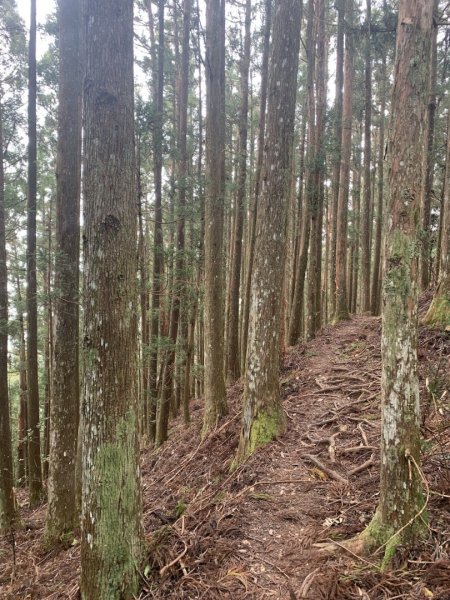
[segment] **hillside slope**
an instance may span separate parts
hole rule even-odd
[[[194,402],[192,424],[187,430],[180,421],[174,421],[169,440],[160,451],[142,451],[145,532],[151,548],[150,561],[143,573],[143,588],[139,599],[283,599],[342,599],[363,598],[372,600],[400,598],[450,600],[450,405],[448,380],[450,347],[449,335],[421,328],[419,347],[424,446],[424,472],[428,485],[429,537],[408,553],[401,551],[393,570],[382,574],[374,566],[377,557],[362,560],[339,549],[331,556],[323,554],[313,545],[318,542],[347,539],[361,531],[370,519],[377,502],[380,422],[380,320],[362,315],[323,332],[311,343],[291,349],[284,358],[280,382],[288,429],[283,437],[263,448],[233,474],[229,469],[238,441],[242,386],[240,382],[228,390],[231,412],[212,435],[199,444],[202,414],[201,401]],[[45,506],[31,513],[24,505],[22,512],[27,528],[15,534],[15,540],[1,539],[0,597],[8,600],[78,598],[79,545],[45,550],[41,544]],[[11,557],[15,546],[15,567]]]

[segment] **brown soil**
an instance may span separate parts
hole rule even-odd
[[[150,550],[148,562],[142,573],[142,591],[138,599],[221,599],[246,600],[355,599],[372,600],[417,599],[450,600],[450,463],[449,334],[421,328],[419,345],[424,453],[423,468],[428,487],[429,532],[427,538],[408,550],[401,548],[391,570],[381,573],[377,566],[380,556],[357,558],[337,545],[334,554],[326,554],[313,545],[320,542],[345,540],[359,533],[369,521],[377,503],[380,423],[380,320],[363,315],[323,331],[313,342],[292,349],[285,355],[281,375],[281,387],[287,423],[286,435],[261,449],[233,474],[229,470],[238,442],[242,386],[240,382],[228,390],[230,413],[213,434],[199,444],[202,414],[201,401],[192,403],[192,424],[187,430],[179,419],[174,421],[168,442],[160,451],[142,451],[144,524]],[[78,533],[74,545],[46,550],[42,543],[45,506],[33,511],[27,508],[25,495],[19,492],[24,529],[0,541],[0,599],[72,599],[78,597],[79,554]]]

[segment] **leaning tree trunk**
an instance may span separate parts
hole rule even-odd
[[[425,522],[418,519],[423,507],[420,460],[419,397],[417,366],[418,247],[422,157],[426,118],[426,107],[433,0],[400,0],[396,51],[395,72],[389,142],[389,195],[387,205],[388,220],[385,243],[382,324],[382,416],[380,501],[373,520],[362,536],[366,548],[385,546],[385,563],[390,561],[399,542],[411,539],[412,535],[425,527]]]
[[[225,29],[224,0],[206,0],[206,71],[207,105],[206,138],[206,190],[205,213],[205,239],[204,243],[205,261],[205,291],[204,310],[205,332],[205,407],[203,427],[203,436],[215,427],[218,419],[227,412],[223,367],[224,363],[224,330],[223,257],[223,220],[225,193]]]
[[[8,301],[6,251],[5,218],[4,171],[3,162],[2,107],[0,98],[0,533],[6,531],[13,524],[15,517],[15,512],[13,488],[14,482],[13,468],[8,385]]]
[[[284,428],[284,417],[280,401],[279,376],[281,309],[286,241],[287,210],[293,140],[300,29],[300,0],[280,0],[275,9],[269,77],[267,131],[260,202],[258,209],[254,271],[252,281],[251,309],[241,435],[236,462],[240,462],[253,452],[258,445],[269,441]]]
[[[84,197],[84,349],[85,371],[83,415],[81,582],[81,600],[120,600],[137,594],[142,553],[138,427],[137,352],[137,214],[135,190],[133,99],[133,0],[92,0],[86,6],[86,67],[85,106]]]
[[[28,444],[30,505],[34,506],[40,503],[43,494],[41,460],[38,370],[37,282],[36,261],[36,207],[37,185],[37,146],[36,117],[36,0],[31,0],[31,10],[29,52],[28,126],[28,188],[27,219],[27,323],[28,327],[27,346],[28,409],[28,419],[29,437]]]
[[[52,395],[50,418],[51,423],[48,492],[49,500],[46,527],[46,534],[49,539],[56,539],[66,532],[73,531],[78,524],[79,516],[76,504],[76,489],[75,478],[79,414],[79,366],[78,351],[79,315],[79,252],[80,230],[79,226],[81,158],[81,79],[80,46],[81,8],[79,0],[60,0],[58,9],[60,62],[57,172],[55,271],[55,326]]]

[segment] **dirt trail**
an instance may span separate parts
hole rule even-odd
[[[143,492],[145,532],[151,548],[151,560],[143,573],[143,589],[139,598],[262,600],[272,598],[283,600],[357,599],[376,600],[400,598],[450,600],[450,506],[447,498],[430,495],[430,537],[406,555],[401,553],[393,571],[381,574],[357,558],[344,553],[324,557],[314,546],[316,542],[347,539],[361,531],[370,519],[377,502],[379,452],[380,320],[362,316],[323,331],[314,341],[290,350],[285,357],[280,380],[287,425],[286,434],[260,450],[234,474],[229,469],[238,442],[242,383],[229,389],[230,413],[214,434],[199,444],[202,412],[200,400],[194,403],[192,424],[188,430],[179,420],[174,422],[168,443],[158,452],[143,451]],[[16,575],[11,584],[11,564],[0,568],[0,598],[16,599],[35,598],[76,598],[79,563],[79,546],[45,552],[41,543],[44,514],[44,507],[33,513],[23,508],[24,520],[34,528],[16,534]],[[434,395],[422,390],[423,432],[428,441],[424,468],[431,490],[450,495],[450,441],[448,418],[450,414],[448,399],[438,400],[448,381],[449,336],[422,330],[420,344],[421,373]],[[1,540],[0,555],[2,562],[11,557],[11,543]]]

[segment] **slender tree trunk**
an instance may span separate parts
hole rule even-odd
[[[241,75],[241,100],[239,120],[238,176],[236,200],[236,222],[233,257],[231,269],[230,294],[230,314],[228,328],[228,375],[231,381],[238,379],[240,375],[239,334],[239,307],[241,276],[242,243],[247,175],[247,154],[248,120],[249,73],[251,42],[251,0],[246,0],[245,9],[245,28],[244,49],[240,67]]]
[[[441,328],[449,332],[450,326],[450,109],[448,115],[447,140],[446,163],[446,167],[441,219],[442,223],[442,240],[440,250],[440,279],[431,304],[423,322],[429,326]]]
[[[373,315],[378,315],[380,311],[381,248],[383,217],[384,191],[384,164],[385,142],[385,117],[386,95],[386,59],[383,53],[380,77],[381,83],[381,88],[380,92],[381,96],[379,132],[378,167],[377,207],[374,256],[371,295],[371,311]]]
[[[287,203],[293,141],[300,30],[300,0],[280,0],[275,8],[268,92],[268,119],[261,193],[257,224],[254,272],[252,281],[251,312],[242,422],[242,427],[236,464],[252,453],[258,445],[269,441],[284,428],[284,416],[280,401],[279,377],[281,308],[286,240]]]
[[[327,38],[325,31],[325,5],[323,0],[316,0],[317,12],[317,54],[316,77],[316,111],[315,153],[313,170],[314,186],[314,192],[310,200],[311,228],[310,255],[310,262],[308,272],[308,289],[307,334],[308,339],[312,339],[320,326],[321,307],[320,302],[321,276],[322,221],[323,201],[321,194],[321,185],[323,177],[325,153],[323,145],[324,137],[326,101],[325,63]]]
[[[432,35],[429,61],[430,63],[430,71],[428,87],[429,98],[428,102],[427,123],[427,136],[425,146],[425,150],[422,193],[421,200],[421,216],[423,235],[420,268],[421,287],[423,291],[428,288],[430,282],[431,266],[431,201],[433,194],[433,182],[435,158],[434,153],[435,125],[435,120],[437,104],[436,92],[437,74],[437,37],[438,27],[434,24]],[[438,0],[434,0],[434,11],[437,12],[438,8]]]
[[[13,487],[14,481],[10,416],[8,381],[8,291],[6,241],[5,226],[5,204],[4,181],[3,150],[3,132],[2,105],[0,96],[0,533],[6,532],[13,524],[15,519],[15,508]]]
[[[19,487],[27,484],[28,470],[27,411],[27,400],[26,353],[25,332],[23,310],[23,303],[21,291],[17,253],[17,247],[14,246],[16,269],[17,269],[16,280],[17,316],[19,327],[19,334],[20,338],[19,345],[19,408],[18,429],[17,452],[17,480]]]
[[[164,369],[164,377],[160,407],[159,411],[155,444],[159,446],[167,440],[168,430],[169,408],[173,394],[176,348],[180,317],[180,308],[184,303],[186,287],[185,282],[185,221],[188,166],[187,155],[187,124],[189,69],[189,45],[191,0],[184,0],[183,9],[183,29],[182,58],[179,107],[179,135],[178,144],[179,156],[178,179],[179,190],[178,197],[178,210],[174,280],[170,321],[170,331],[171,347],[167,353]]]
[[[50,417],[51,424],[50,465],[48,488],[49,503],[46,526],[46,534],[49,539],[56,539],[67,532],[73,531],[80,521],[76,503],[76,483],[75,479],[79,417],[79,271],[81,147],[81,94],[82,86],[80,37],[81,33],[81,6],[79,0],[59,0],[59,48],[60,64],[58,134],[56,220],[55,265],[55,329],[53,377],[52,381],[53,393]]]
[[[241,369],[245,369],[246,360],[249,322],[251,289],[251,283],[253,268],[256,226],[258,203],[261,185],[261,174],[263,162],[267,96],[269,51],[270,49],[270,37],[272,25],[272,0],[265,0],[265,19],[263,45],[263,51],[261,71],[261,82],[259,116],[258,145],[255,175],[255,185],[254,194],[250,201],[248,231],[248,238],[247,242],[248,252],[244,290],[242,324],[241,359]]]
[[[370,268],[371,264],[370,255],[371,244],[370,243],[370,237],[371,221],[370,217],[371,195],[371,125],[372,103],[372,72],[371,49],[371,0],[366,0],[366,16],[367,34],[365,42],[365,97],[364,120],[364,185],[361,218],[361,312],[366,312],[370,310]]]
[[[81,563],[81,600],[121,600],[137,594],[143,549],[141,523],[138,422],[137,375],[137,209],[136,205],[133,106],[133,0],[91,0],[86,6],[86,80],[89,84],[85,89],[84,236],[84,319],[85,389],[83,405],[83,468]]]
[[[306,178],[304,200],[302,214],[302,228],[300,252],[298,260],[298,268],[296,276],[295,287],[287,339],[290,346],[297,343],[300,336],[304,310],[304,297],[305,277],[308,259],[308,252],[311,228],[311,207],[315,204],[317,194],[314,163],[316,156],[316,143],[314,78],[315,70],[316,28],[314,14],[314,0],[308,0],[308,7],[306,42],[307,68],[307,89],[308,123],[306,169]]]
[[[44,273],[44,294],[46,299],[47,327],[47,333],[45,343],[44,361],[45,381],[44,414],[43,469],[43,478],[48,484],[50,455],[50,414],[52,399],[53,348],[53,313],[52,290],[52,272],[53,262],[52,239],[52,225],[53,199],[50,195],[47,217],[43,214],[43,221],[47,220],[47,248],[46,267]],[[78,329],[75,334],[78,335]]]
[[[223,367],[224,363],[224,324],[223,263],[222,255],[223,249],[223,235],[225,188],[225,29],[224,0],[207,0],[206,7],[206,74],[207,106],[206,141],[206,191],[205,214],[205,292],[204,309],[205,331],[205,407],[202,435],[205,435],[216,426],[218,419],[227,412]]]
[[[352,125],[353,65],[353,34],[348,26],[345,36],[344,83],[342,122],[341,162],[340,173],[337,218],[336,261],[336,310],[334,318],[335,322],[349,318],[346,282],[346,273],[347,235],[349,180],[351,149]],[[352,17],[353,7],[353,0],[347,0],[347,6],[350,22]]]
[[[426,528],[425,522],[417,519],[423,507],[422,478],[420,467],[419,393],[417,367],[417,330],[418,258],[414,250],[417,246],[420,203],[422,155],[426,121],[426,94],[429,71],[429,54],[432,22],[433,0],[400,0],[397,39],[394,83],[389,143],[389,194],[387,208],[389,216],[385,242],[382,325],[382,415],[380,500],[375,516],[363,535],[366,546],[378,547],[385,542],[385,563],[391,560],[399,543],[410,539],[413,534]]]
[[[157,59],[157,75],[154,92],[156,111],[154,119],[153,139],[154,185],[155,191],[153,248],[153,276],[152,291],[150,337],[149,378],[149,437],[152,442],[156,437],[156,424],[158,389],[158,344],[160,321],[161,299],[163,287],[164,256],[162,218],[162,151],[164,96],[164,14],[165,0],[158,0],[158,17],[159,33]],[[148,9],[150,17],[152,15],[151,2],[149,1]]]
[[[329,314],[332,319],[336,309],[336,248],[339,187],[341,156],[342,132],[342,118],[343,96],[344,74],[344,30],[346,6],[347,0],[338,0],[336,4],[338,13],[336,51],[336,82],[335,105],[334,147],[333,158],[331,212],[331,230],[329,268]]]
[[[36,92],[36,0],[31,0],[31,11],[28,72],[29,78],[28,101],[28,192],[27,215],[27,343],[28,413],[29,441],[28,439],[30,505],[35,506],[41,502],[43,494],[41,460],[41,454],[39,405],[38,363],[37,285],[36,266],[36,212],[37,176]]]

